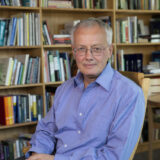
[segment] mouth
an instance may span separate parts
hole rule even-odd
[[[95,66],[95,64],[85,64],[83,65],[87,68],[91,68]]]

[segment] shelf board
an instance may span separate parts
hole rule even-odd
[[[113,9],[91,9],[77,8],[48,8],[42,7],[42,11],[46,12],[50,11],[65,12],[79,12],[77,13],[82,12],[107,12],[112,13],[113,11]]]
[[[124,9],[120,9],[115,11],[116,13],[129,14],[160,14],[160,10],[137,10],[139,9],[135,10],[128,10]]]
[[[7,10],[15,10],[15,11],[20,10],[27,11],[25,10],[37,11],[41,8],[37,7],[29,7],[19,6],[21,7],[15,6],[0,6],[0,10],[4,10],[3,11],[6,9]]]
[[[41,48],[41,46],[0,46],[0,49],[36,49]]]
[[[121,47],[122,45],[122,47],[131,46],[147,46],[145,47],[149,46],[160,45],[160,43],[117,43],[116,45],[117,47]]]
[[[159,77],[160,77],[160,73],[156,73],[158,74],[144,74],[145,79],[146,78]]]
[[[149,143],[147,142],[142,142],[144,143],[139,143],[137,148],[136,153],[144,152],[149,150]]]
[[[55,87],[60,85],[65,82],[61,81],[58,81],[56,82],[49,82],[45,83],[45,86],[54,86]]]
[[[160,140],[154,140],[152,144],[153,149],[159,149],[160,147]]]
[[[58,44],[54,45],[44,45],[43,48],[71,48],[71,45],[69,44]]]
[[[10,125],[3,125],[5,126],[0,125],[0,130],[5,129],[13,128],[18,127],[23,127],[27,126],[36,125],[37,123],[37,121],[33,122],[28,122],[16,124]]]
[[[0,90],[8,89],[21,88],[34,87],[41,87],[42,85],[42,83],[37,83],[39,84],[35,83],[37,84],[31,84],[17,85],[4,86],[0,86]]]

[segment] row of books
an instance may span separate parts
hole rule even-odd
[[[116,22],[116,42],[119,43],[137,43],[138,36],[137,29],[137,16],[132,16],[134,17],[129,17],[122,19],[117,19]]]
[[[136,53],[132,54],[134,53],[127,54],[125,53],[124,55],[124,50],[118,50],[117,55],[117,69],[121,71],[130,71],[139,72],[143,72],[143,54],[141,53]]]
[[[31,46],[40,45],[40,18],[38,13],[23,13],[15,15],[11,18],[7,19],[0,19],[0,46]]]
[[[107,0],[73,0],[73,4],[74,8],[80,8],[95,9],[106,9],[107,7]]]
[[[70,35],[72,27],[76,25],[76,24],[80,22],[80,19],[76,19],[78,20],[71,21],[64,24],[64,28],[60,30],[59,34],[61,35],[56,35],[54,36],[53,34],[53,43],[57,43],[56,42],[57,37],[62,37],[64,38],[62,39],[66,39],[65,35],[67,35],[67,38],[68,36],[69,35]],[[105,23],[111,26],[111,16],[99,16],[101,17],[96,17],[98,18],[104,22]],[[67,45],[69,41],[69,38],[68,38],[67,39]],[[60,43],[60,40],[58,40],[58,43]],[[65,40],[61,40],[63,41]]]
[[[39,83],[40,81],[40,57],[30,57],[30,55],[28,54],[24,54],[22,55],[15,55],[14,57],[0,58],[0,85],[17,85],[22,84]]]
[[[152,10],[160,10],[160,0],[141,0],[143,1],[139,0],[117,0],[116,3],[117,1],[116,5],[116,9],[137,9]]]
[[[151,95],[160,94],[160,78],[158,77],[154,77],[150,78],[150,84],[149,91],[148,95],[151,96]],[[159,119],[160,121],[160,118]]]
[[[59,0],[61,1],[57,0],[41,0],[41,3],[42,7],[55,8],[73,8],[72,1],[68,0]]]
[[[160,73],[160,50],[156,50],[158,51],[153,51],[151,54],[151,59],[148,64],[143,67],[144,73],[149,74],[151,74],[156,73],[154,74],[159,73]]]
[[[43,33],[43,44],[45,45],[60,44],[71,44],[71,42],[70,35],[68,34],[54,34],[52,38],[52,36],[49,29],[47,22],[48,21],[43,21],[43,31],[42,29]]]
[[[0,5],[5,6],[18,6],[33,7],[37,7],[37,0],[0,0]]]
[[[5,96],[1,96],[0,99],[0,124],[3,125],[11,125],[17,123],[29,122],[34,121],[40,120],[43,116],[43,103],[42,96],[38,95],[24,94],[22,95]]]
[[[92,8],[96,9],[94,8],[98,9],[102,9],[107,8],[107,0],[60,0],[62,1],[56,0],[41,0],[42,7],[55,8],[81,8],[94,9]]]
[[[52,50],[45,50],[43,53],[43,54],[45,61],[44,74],[44,78],[45,82],[51,82],[60,81],[64,81],[70,78],[71,78],[71,71],[70,66],[69,57],[68,53],[64,52],[63,53],[59,53],[59,52],[57,49],[56,51]]]
[[[28,146],[29,141],[31,136],[29,134],[25,134],[23,135],[18,136],[20,137],[5,140],[1,141],[0,142],[0,160],[17,160],[24,159],[24,157],[23,148]]]

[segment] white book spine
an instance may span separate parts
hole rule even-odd
[[[7,71],[6,82],[5,80],[5,85],[9,85],[9,80],[11,68],[12,62],[12,58],[10,56],[9,61],[9,63]]]
[[[65,81],[65,74],[64,69],[63,58],[60,58],[60,65],[62,78],[62,79],[60,80]]]
[[[21,63],[22,62],[18,62],[17,66],[17,70],[15,80],[15,85],[17,85],[19,74]]]

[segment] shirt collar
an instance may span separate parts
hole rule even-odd
[[[114,71],[110,64],[111,63],[108,63],[102,72],[96,80],[96,82],[108,91],[109,91],[109,90],[111,86],[112,78],[113,80]]]
[[[111,66],[110,63],[108,63],[102,72],[96,80],[95,82],[104,88],[108,91],[109,91],[111,84],[112,79],[114,74],[114,71]],[[80,72],[79,71],[74,79],[74,85],[75,87],[83,83],[83,74]]]

